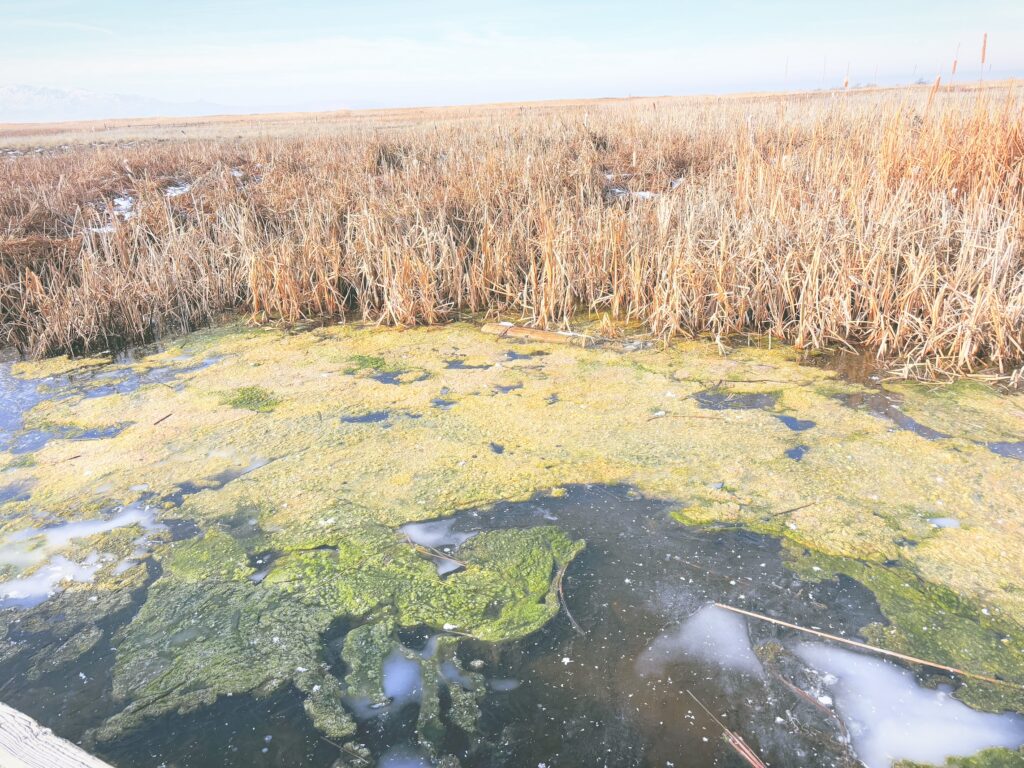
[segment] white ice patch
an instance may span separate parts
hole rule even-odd
[[[124,220],[128,220],[134,217],[135,213],[134,209],[135,205],[135,199],[129,195],[119,196],[114,198],[113,203],[114,214]]]
[[[395,649],[382,664],[382,690],[387,697],[392,700],[392,704],[395,708],[399,708],[404,704],[419,699],[422,686],[420,662],[407,658],[400,650]]]
[[[690,658],[696,658],[723,668],[757,676],[763,676],[763,669],[751,646],[745,618],[712,605],[707,605],[696,612],[679,626],[658,636],[638,658],[636,664],[637,672],[644,677],[663,674],[668,665]]]
[[[165,198],[174,198],[188,193],[192,189],[192,184],[188,182],[183,182],[181,183],[169,185],[164,191]]]
[[[136,214],[135,209],[135,200],[131,195],[116,196],[112,202],[113,216],[106,223],[99,226],[92,226],[88,227],[88,231],[100,234],[108,234],[115,232],[115,220],[119,219],[123,221],[127,221],[133,218]]]
[[[108,519],[97,519],[69,522],[45,528],[28,528],[10,534],[0,542],[0,565],[10,565],[20,568],[28,567],[44,561],[50,554],[63,548],[72,541],[132,525],[138,525],[147,532],[162,531],[167,527],[155,520],[155,513],[150,507],[136,504],[132,504],[122,508],[116,515]]]
[[[519,688],[521,684],[518,680],[506,678],[502,678],[500,679],[493,679],[488,682],[490,689],[496,692],[508,692],[513,691]]]
[[[421,667],[413,652],[403,648],[396,648],[384,661],[382,665],[381,689],[387,701],[374,703],[364,698],[350,698],[346,700],[357,718],[366,721],[402,709],[405,705],[420,701],[423,687]]]
[[[64,582],[91,582],[96,572],[102,564],[94,552],[81,563],[76,563],[62,556],[57,556],[26,577],[0,582],[0,607],[10,607],[31,608],[41,603],[56,592],[59,585]]]
[[[410,539],[413,543],[437,549],[446,546],[458,546],[475,536],[477,532],[453,532],[454,518],[449,518],[440,520],[418,523],[411,523],[401,526],[399,530]]]
[[[643,190],[641,191],[632,191],[625,187],[617,186],[605,187],[604,194],[606,202],[613,202],[630,199],[641,200],[655,200],[659,195],[655,192]]]
[[[986,748],[999,747],[1014,749],[1024,744],[1024,717],[1014,714],[993,714],[974,711],[945,692],[921,687],[909,671],[877,658],[819,643],[802,643],[793,650],[804,662],[825,675],[825,682],[835,700],[837,711],[850,733],[857,757],[869,768],[889,768],[897,759],[930,764],[944,764],[949,757],[972,755]]]
[[[398,528],[412,543],[444,553],[450,553],[464,542],[474,537],[478,532],[453,532],[452,528],[455,522],[454,517],[433,521],[418,523],[409,523]],[[453,560],[438,556],[433,557],[439,576],[452,572],[461,568],[461,564]]]
[[[424,757],[408,749],[393,749],[383,755],[378,763],[378,768],[430,768],[431,762]]]

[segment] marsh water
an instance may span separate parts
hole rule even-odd
[[[460,569],[459,547],[483,531],[553,525],[588,543],[561,580],[560,613],[542,629],[521,640],[497,644],[461,639],[457,664],[440,665],[442,711],[452,707],[451,689],[473,685],[463,669],[481,675],[487,688],[476,734],[448,727],[441,751],[465,767],[740,766],[747,764],[722,740],[723,725],[738,734],[771,766],[886,766],[901,758],[941,764],[947,756],[1024,744],[1024,717],[973,711],[949,695],[958,682],[952,678],[919,679],[913,670],[738,614],[717,605],[733,606],[843,637],[856,638],[862,626],[887,622],[870,590],[846,576],[807,581],[793,564],[805,555],[773,538],[726,525],[695,529],[672,519],[674,500],[649,498],[626,485],[572,485],[553,495],[457,511],[449,518],[402,526],[394,535],[420,545],[443,577]],[[404,651],[383,663],[385,708],[347,702],[359,724],[355,741],[367,748],[358,753],[319,734],[306,715],[300,694],[288,687],[264,697],[235,694],[186,714],[164,715],[94,750],[116,766],[381,766],[407,768],[434,764],[417,743],[416,721],[423,685],[421,666],[409,657],[431,658],[437,633],[407,629],[400,632]],[[101,639],[70,665],[31,675],[23,652],[0,664],[0,699],[76,742],[123,707],[110,692],[117,630],[132,619],[160,568],[146,559],[152,534],[178,540],[200,535],[181,503],[190,494],[223,487],[267,463],[259,458],[231,473],[185,482],[173,493],[152,499],[141,486],[138,505],[110,510],[96,519],[60,524],[46,519],[3,541],[0,564],[48,563],[26,583],[3,582],[2,611],[15,612],[41,605],[69,581],[88,582],[100,562],[72,563],[53,555],[63,542],[134,524],[143,530],[127,568],[145,560],[149,576],[125,604],[100,622]],[[27,383],[0,365],[0,442],[14,454],[28,453],[52,439],[102,440],[117,434],[84,430],[72,433],[22,429],[24,413],[47,398],[99,397],[153,383],[174,386],[175,377],[217,362],[213,357],[182,360],[182,366],[138,374],[104,371]],[[946,436],[910,421],[893,402],[879,395],[848,402],[932,441]],[[772,408],[768,396],[726,396],[712,389],[695,397],[705,410]],[[352,625],[338,622],[322,639],[324,660],[339,678],[346,672],[340,645]],[[344,417],[346,423],[387,430],[392,413],[376,410]],[[32,488],[0,478],[0,505],[26,499]],[[12,634],[26,648],[47,646],[45,627]],[[781,414],[780,421],[793,433],[814,429],[815,422]],[[1021,458],[1018,442],[987,446],[1007,458]],[[442,390],[433,405],[444,410],[453,404]],[[478,366],[449,359],[448,368],[472,370]],[[254,567],[269,566],[275,555],[264,552]],[[936,527],[957,526],[953,518],[933,518]],[[800,445],[786,455],[798,462],[806,450]],[[505,447],[493,441],[489,449],[500,455]],[[383,384],[403,383],[393,374]]]

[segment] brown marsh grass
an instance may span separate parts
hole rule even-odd
[[[104,349],[207,325],[224,312],[245,311],[259,320],[364,319],[392,324],[438,323],[472,312],[563,328],[588,315],[641,324],[660,337],[758,333],[810,349],[840,346],[866,347],[913,375],[1019,374],[1024,361],[1024,127],[1019,99],[1006,85],[975,90],[938,88],[721,98],[664,99],[202,121],[84,126],[40,137],[27,128],[0,130],[0,147],[39,143],[40,150],[0,152],[0,342],[32,355]],[[135,200],[127,216],[113,201],[125,195]],[[168,198],[167,188],[185,182],[189,191]]]

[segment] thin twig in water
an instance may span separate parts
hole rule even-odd
[[[360,755],[344,746],[333,741],[323,736],[319,736],[322,740],[343,751],[355,758],[364,764],[369,764],[368,760]]]
[[[808,503],[767,515],[770,518],[774,518],[804,509],[816,505],[818,501],[813,501]]]
[[[53,462],[51,464],[58,464],[68,462],[76,459],[81,458],[82,454],[77,454],[70,457]]]

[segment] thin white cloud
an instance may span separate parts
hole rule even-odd
[[[957,29],[946,39],[935,39],[908,44],[903,30],[882,30],[858,39],[838,32],[818,35],[811,40],[776,35],[741,44],[695,42],[682,36],[676,44],[650,48],[635,42],[609,45],[556,35],[523,36],[467,33],[454,28],[442,37],[428,40],[391,36],[369,38],[337,36],[290,42],[175,46],[173,41],[148,49],[127,41],[86,56],[48,52],[0,55],[0,71],[24,71],[34,85],[138,93],[157,98],[180,101],[206,100],[223,104],[264,109],[314,103],[336,105],[407,105],[583,96],[659,94],[840,84],[849,65],[851,82],[918,76],[930,77],[949,68],[958,42],[962,41],[960,79],[970,78],[969,41],[981,38],[981,30]],[[1024,50],[1010,45],[1021,28],[1004,28],[990,35],[989,53],[996,74],[1024,73]]]
[[[110,36],[116,36],[115,31],[105,27],[77,22],[39,19],[9,19],[4,23],[8,30],[20,28],[66,29]]]

